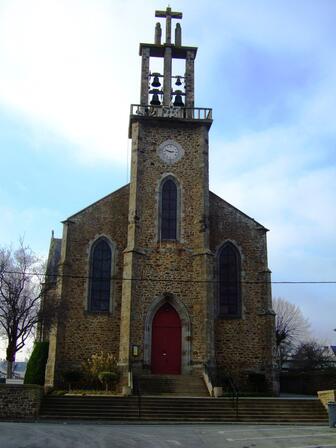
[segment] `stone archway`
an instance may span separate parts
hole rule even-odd
[[[164,303],[155,314],[152,324],[151,362],[151,372],[155,374],[181,374],[181,320],[176,310],[168,303]]]
[[[144,364],[149,367],[151,366],[152,352],[152,337],[153,321],[158,311],[163,305],[168,304],[177,312],[181,322],[181,373],[184,374],[189,373],[191,369],[191,325],[189,315],[187,310],[183,303],[172,294],[164,294],[154,299],[148,310],[145,322],[144,335]]]

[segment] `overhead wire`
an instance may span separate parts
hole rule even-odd
[[[172,282],[172,281],[180,283],[193,283],[197,284],[204,283],[224,283],[220,280],[213,279],[205,280],[179,279],[174,277],[168,278],[160,278],[146,277],[148,278],[140,277],[141,278],[135,277],[128,278],[126,277],[118,277],[113,276],[109,277],[100,277],[105,280],[108,279],[115,281],[154,282]],[[271,281],[259,280],[241,280],[240,283],[243,284],[312,284],[336,284],[336,280],[320,281],[307,281],[293,280],[277,281],[269,280]],[[54,278],[66,278],[83,279],[87,279],[98,278],[86,275],[43,273],[30,272],[26,272],[3,270],[2,272],[6,274],[23,274],[29,276],[49,277]]]

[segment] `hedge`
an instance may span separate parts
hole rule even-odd
[[[45,370],[48,357],[48,353],[49,343],[47,342],[35,342],[33,351],[27,364],[27,367],[24,379],[24,384],[33,384],[44,385]]]

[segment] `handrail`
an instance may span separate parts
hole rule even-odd
[[[230,391],[230,395],[232,399],[233,406],[236,412],[236,419],[238,419],[239,411],[239,390],[233,379],[231,375],[215,366],[204,363],[204,369],[213,387],[224,387]]]
[[[230,375],[228,375],[227,378],[227,383],[232,392],[232,398],[236,412],[236,419],[238,419],[239,409],[239,391],[237,386]]]
[[[191,120],[212,120],[212,109],[210,108],[189,107],[165,106],[161,105],[157,106],[151,105],[147,105],[131,104],[130,111],[130,116],[156,117],[167,118],[177,118]]]
[[[217,375],[217,371],[215,367],[213,366],[211,366],[207,363],[205,363],[204,366],[204,371],[208,377],[212,387],[219,387]]]
[[[138,405],[138,417],[140,420],[141,416],[142,407],[141,392],[140,381],[138,376],[133,376],[133,390],[136,395],[137,395],[138,399],[137,401]]]

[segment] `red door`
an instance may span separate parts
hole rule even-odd
[[[164,304],[157,312],[154,317],[152,327],[152,356],[151,365],[152,373],[157,374],[181,374],[181,322],[178,314],[172,306],[168,304]]]

